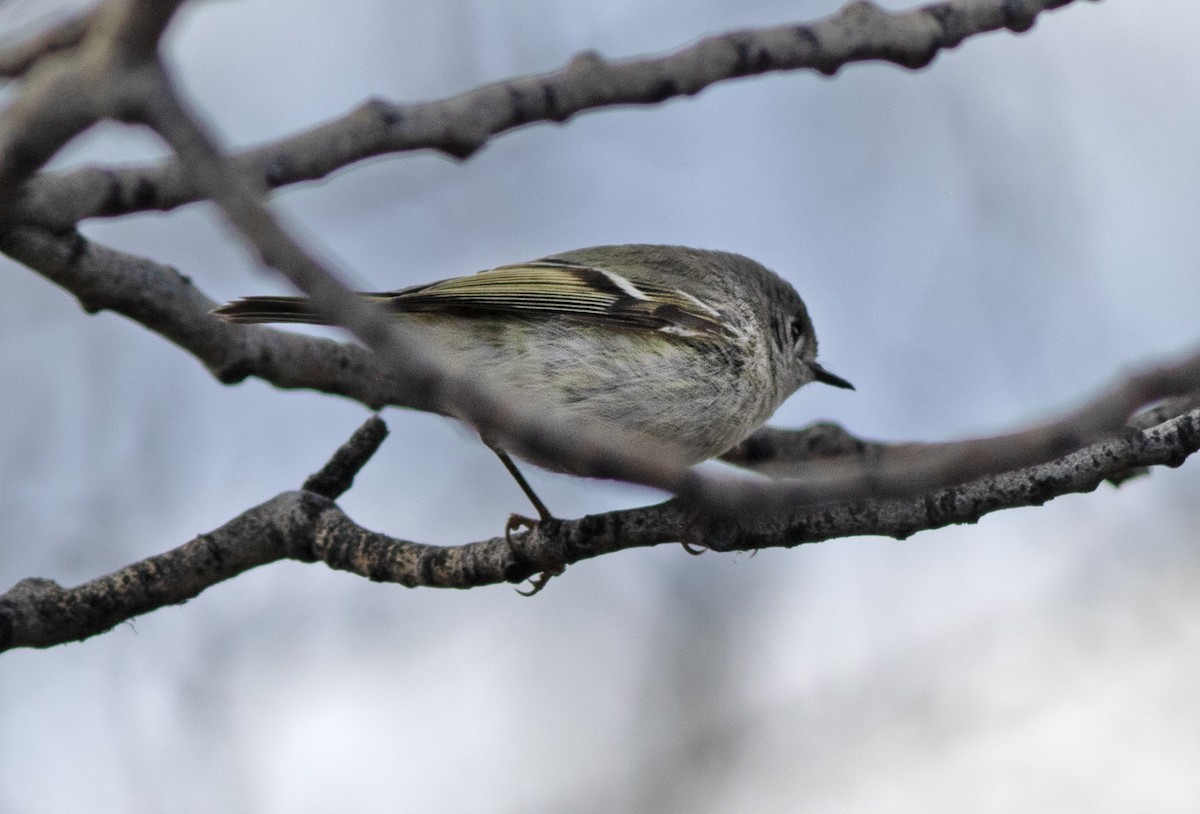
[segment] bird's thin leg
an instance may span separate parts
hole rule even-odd
[[[544,522],[553,519],[553,516],[545,505],[534,491],[509,455],[503,449],[496,447],[490,447],[497,456],[537,511],[540,521]]]
[[[525,528],[532,530],[540,523],[554,522],[554,517],[529,484],[509,455],[502,448],[489,445],[534,507],[540,517],[538,521],[515,513],[511,514],[505,529],[505,537],[511,551],[518,557],[523,557],[523,553],[518,548],[512,538],[512,532]],[[552,576],[562,573],[566,563],[560,563],[551,570],[543,571],[537,576],[530,579],[531,587],[530,591],[517,591],[524,596],[532,596],[543,589]]]

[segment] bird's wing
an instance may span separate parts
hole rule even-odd
[[[465,316],[494,314],[549,319],[570,319],[605,326],[656,331],[678,336],[696,338],[726,336],[730,332],[719,311],[681,289],[644,282],[634,282],[619,273],[599,267],[549,259],[507,266],[398,291],[366,295],[399,312],[455,314]]]

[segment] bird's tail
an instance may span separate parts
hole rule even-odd
[[[280,296],[252,296],[233,301],[212,310],[211,313],[229,322],[244,323],[284,323],[328,324],[312,308],[309,300],[305,298]]]

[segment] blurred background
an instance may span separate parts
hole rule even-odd
[[[1189,811],[1200,808],[1200,512],[1200,461],[1181,468],[905,540],[853,538],[785,551],[691,557],[674,545],[574,565],[532,601],[506,585],[464,592],[408,590],[301,563],[272,564],[80,644],[0,655],[0,812],[684,812]],[[731,82],[655,108],[609,110],[503,135],[465,164],[424,153],[378,159],[277,196],[277,203],[323,257],[366,288],[392,288],[606,242],[666,242],[744,252],[792,280],[810,305],[827,365],[859,389],[806,388],[777,413],[777,426],[833,418],[858,434],[889,440],[942,440],[1017,427],[1073,405],[1134,365],[1196,346],[1200,199],[1200,6],[1191,0],[1110,0],[1045,14],[1030,33],[981,35],[916,73],[884,65],[852,65],[832,79],[800,72]],[[85,316],[70,296],[4,258],[0,310],[0,591],[31,575],[72,585],[177,545],[305,479],[368,414],[357,404],[250,382],[224,388],[177,348],[117,315]],[[808,21],[836,10],[836,0],[421,0],[242,2],[189,4],[164,46],[179,81],[231,147],[259,144],[338,116],[372,95],[399,101],[439,98],[515,75],[553,70],[587,47],[614,58],[669,50],[724,29]],[[452,545],[493,536],[525,502],[508,475],[468,431],[437,417],[389,409],[390,438],[341,503],[360,524],[409,539]],[[287,289],[257,268],[208,204],[82,226],[90,238],[176,266],[216,300]],[[535,488],[565,518],[658,500],[652,491],[531,471]],[[164,152],[146,132],[113,125],[93,130],[60,154],[55,166],[147,160]],[[67,7],[47,0],[0,4],[0,29],[18,33]]]

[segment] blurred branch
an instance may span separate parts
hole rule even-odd
[[[377,418],[371,418],[322,470],[336,477],[314,476],[306,485],[327,484],[322,493],[311,491],[287,492],[249,510],[223,526],[166,553],[133,564],[75,588],[66,589],[47,579],[25,579],[0,597],[0,651],[20,647],[44,647],[87,638],[154,609],[191,600],[206,588],[257,566],[283,559],[317,562],[378,581],[413,587],[467,588],[523,580],[541,571],[624,549],[680,541],[721,551],[784,547],[855,535],[883,535],[903,539],[921,530],[971,522],[1000,509],[1041,504],[1063,494],[1089,491],[1122,472],[1154,465],[1177,466],[1200,447],[1200,410],[1193,410],[1148,429],[1096,443],[1055,461],[900,500],[836,503],[775,516],[731,520],[684,509],[678,501],[573,520],[550,521],[508,543],[502,536],[458,546],[440,547],[391,538],[357,526],[332,502],[369,458],[386,432]]]
[[[838,425],[828,422],[820,422],[800,429],[786,429],[763,427],[733,448],[720,456],[722,461],[772,477],[782,477],[795,470],[797,464],[851,457],[866,459],[879,456],[889,446],[881,442],[868,441],[853,435]]]
[[[1157,405],[1133,418],[1133,426],[1145,428],[1197,403],[1190,394],[1200,388],[1200,356],[1132,377],[1072,413],[1024,432],[941,444],[889,444],[859,439],[832,425],[820,425],[802,432],[764,428],[722,457],[731,463],[789,481],[769,482],[717,477],[685,483],[684,494],[713,511],[747,512],[756,509],[777,512],[828,501],[900,498],[1053,460],[1106,434],[1127,432],[1126,423],[1138,408],[1181,393],[1180,400]],[[385,374],[369,354],[356,346],[255,326],[230,325],[207,316],[213,302],[171,268],[108,249],[78,236],[56,237],[32,228],[11,229],[0,248],[75,294],[87,310],[111,308],[141,322],[197,356],[224,382],[255,375],[282,387],[303,387],[353,398],[375,409],[387,404],[429,410],[426,391],[407,389]]]
[[[553,461],[566,471],[657,486],[673,492],[689,482],[714,488],[708,476],[689,470],[682,462],[682,455],[667,443],[651,442],[623,428],[565,419],[486,371],[460,369],[442,358],[405,323],[390,318],[383,308],[353,293],[288,232],[262,198],[261,191],[232,168],[196,116],[182,103],[158,62],[149,62],[136,69],[140,79],[124,101],[125,115],[153,127],[176,151],[194,182],[204,187],[264,264],[279,271],[308,296],[319,314],[332,324],[343,326],[384,361],[388,374],[407,394],[414,394],[420,407],[462,419],[495,445],[532,460]]]
[[[82,41],[93,19],[94,12],[88,12],[83,14],[65,19],[27,38],[0,45],[0,78],[16,78],[25,74],[34,64],[47,55],[76,46]]]
[[[334,171],[370,157],[429,148],[461,159],[483,148],[493,136],[536,122],[564,122],[582,112],[617,105],[645,105],[694,94],[718,82],[773,72],[809,69],[830,76],[849,63],[880,60],[916,70],[929,64],[940,51],[956,47],[966,38],[995,30],[1027,31],[1041,12],[1067,5],[1076,0],[948,0],[901,12],[887,12],[868,2],[852,2],[835,14],[814,22],[712,35],[666,56],[609,61],[594,52],[582,53],[558,71],[493,83],[441,101],[400,104],[373,99],[331,123],[231,157],[234,172],[264,189],[323,178]],[[177,158],[145,167],[87,168],[65,173],[43,173],[26,185],[11,219],[62,231],[87,218],[117,216],[145,210],[169,210],[211,195]]]
[[[256,326],[229,325],[213,318],[208,312],[218,304],[198,290],[192,281],[169,266],[103,246],[75,232],[57,236],[37,227],[17,227],[0,234],[0,251],[73,294],[88,313],[110,310],[134,320],[197,357],[221,383],[237,383],[252,375],[283,389],[312,389],[353,399],[375,410],[386,405],[417,406],[418,400],[390,379],[375,357],[361,346]]]
[[[917,532],[955,524],[972,523],[993,511],[1042,504],[1061,495],[1091,491],[1105,481],[1120,482],[1129,474],[1153,466],[1177,467],[1200,448],[1200,409],[1194,409],[1150,427],[1095,441],[1070,454],[1036,465],[1000,472],[955,485],[930,489],[903,498],[840,501],[797,511],[731,519],[711,518],[695,521],[683,541],[720,550],[740,550],[793,545],[855,535],[881,535],[903,540]]]
[[[834,423],[820,422],[799,429],[761,428],[741,443],[720,457],[725,462],[774,478],[792,477],[809,469],[811,464],[828,463],[837,459],[858,461],[858,465],[871,467],[890,457],[918,455],[938,449],[939,445],[918,442],[894,443],[859,438]],[[1146,430],[1200,408],[1200,394],[1191,393],[1183,396],[1168,398],[1133,414],[1126,427],[1137,430]],[[1133,471],[1125,469],[1110,476],[1114,483],[1128,479]],[[1138,469],[1135,474],[1141,474],[1148,470]],[[960,447],[964,442],[953,442]]]
[[[588,53],[559,72],[492,85],[443,102],[401,107],[375,103],[360,110],[377,146],[363,153],[348,119],[298,137],[320,154],[290,165],[269,153],[270,163],[253,171],[223,156],[201,122],[183,105],[157,57],[157,43],[178,2],[108,0],[92,16],[74,49],[39,58],[28,66],[25,84],[0,121],[0,212],[10,217],[0,247],[74,293],[88,310],[112,307],[197,355],[224,382],[255,374],[286,387],[309,387],[348,396],[375,407],[390,403],[453,414],[517,453],[558,460],[575,470],[657,486],[680,496],[667,504],[569,521],[547,520],[527,534],[444,548],[388,538],[355,525],[333,503],[383,439],[382,423],[370,423],[299,492],[283,494],[184,546],[68,591],[47,580],[25,580],[0,599],[0,647],[37,646],[84,638],[148,610],[188,600],[209,586],[257,565],[290,557],[409,586],[466,587],[514,580],[608,552],[674,540],[721,549],[785,546],[854,534],[909,535],[915,531],[975,519],[999,508],[1034,504],[1154,465],[1177,465],[1200,446],[1200,415],[1186,399],[1130,420],[1137,410],[1165,398],[1189,399],[1200,387],[1200,354],[1134,374],[1072,412],[1023,432],[951,443],[889,445],[862,441],[828,425],[795,435],[767,429],[729,453],[727,460],[787,477],[784,481],[716,476],[676,466],[669,451],[627,442],[619,433],[574,426],[545,415],[470,372],[448,369],[378,310],[354,295],[286,230],[262,199],[266,188],[310,176],[293,169],[305,160],[324,161],[322,173],[377,152],[429,148],[467,157],[497,133],[535,121],[561,121],[581,111],[616,104],[644,104],[696,92],[721,79],[805,67],[831,73],[850,60],[879,59],[917,68],[972,33],[1004,27],[1024,31],[1038,13],[1071,0],[954,0],[895,15],[859,2],[816,24],[715,36],[667,57],[611,63]],[[174,270],[89,243],[72,230],[78,218],[162,207],[173,200],[212,197],[266,265],[279,269],[314,300],[322,315],[347,328],[374,352],[251,326],[226,326],[206,314],[212,303]],[[150,125],[175,149],[179,160],[149,170],[174,179],[173,193],[144,176],[123,188],[120,173],[95,170],[25,181],[69,139],[105,116]],[[55,178],[87,185],[44,196],[38,186]],[[11,220],[42,212],[26,226],[11,226]]]
[[[109,0],[97,13],[76,60],[59,60],[37,74],[50,84],[40,88],[33,80],[4,116],[9,143],[0,138],[0,190],[10,189],[57,148],[61,141],[103,114],[150,125],[175,149],[187,181],[216,201],[265,264],[277,269],[311,297],[322,316],[345,327],[385,361],[389,377],[424,407],[460,417],[503,448],[539,460],[555,460],[566,470],[658,486],[700,506],[729,513],[785,508],[847,498],[896,496],[1017,466],[1038,463],[1119,428],[1129,412],[1119,412],[1134,395],[1154,399],[1182,393],[1177,379],[1193,373],[1192,389],[1200,386],[1199,371],[1188,369],[1174,378],[1160,371],[1098,401],[1062,422],[1004,438],[943,446],[915,457],[890,456],[872,465],[824,466],[810,478],[801,473],[783,485],[717,477],[683,467],[676,452],[663,444],[652,447],[612,428],[590,428],[541,411],[478,372],[455,370],[440,362],[379,309],[355,296],[286,230],[262,200],[263,189],[224,158],[202,124],[182,103],[157,57],[157,41],[178,3]],[[849,5],[839,14],[811,26],[713,38],[664,59],[608,65],[593,55],[578,59],[567,70],[595,93],[592,106],[644,98],[646,74],[675,63],[685,79],[672,76],[667,95],[694,92],[720,78],[806,65],[832,71],[841,61],[828,55],[844,52],[845,58],[884,58],[910,65],[926,64],[938,48],[961,41],[966,19],[989,20],[981,26],[1027,28],[1037,12],[1062,1],[1024,6],[1010,1],[1003,6],[947,4],[894,16],[863,2]],[[57,97],[50,90],[82,85],[80,109],[60,122],[47,138],[38,140],[37,124],[50,126]],[[542,86],[543,115],[553,118],[562,98]],[[469,95],[477,115],[491,108]],[[518,102],[517,85],[509,83],[508,102]],[[712,64],[726,65],[710,76]],[[934,28],[941,39],[926,37]],[[650,87],[662,88],[660,76]]]
[[[1127,424],[1139,410],[1165,399],[1190,396],[1200,390],[1200,350],[1175,361],[1163,362],[1124,377],[1074,410],[1025,430],[994,436],[943,443],[894,445],[885,450],[866,448],[860,456],[801,463],[788,469],[783,479],[764,482],[698,477],[694,470],[675,493],[711,512],[742,513],[753,511],[775,513],[828,502],[904,498],[931,490],[1049,462],[1102,440],[1135,432]]]
[[[157,54],[157,42],[182,0],[109,0],[90,13],[77,47],[36,61],[31,65],[17,95],[0,118],[0,213],[8,223],[14,219],[13,204],[24,195],[24,183],[66,143],[102,118],[122,118],[125,104],[141,80],[138,69]]]

